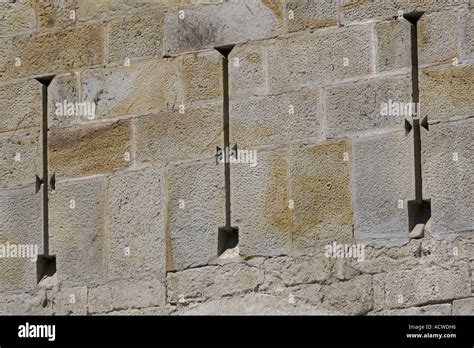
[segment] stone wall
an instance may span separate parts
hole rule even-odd
[[[0,257],[0,314],[131,314],[264,314],[427,315],[474,314],[474,131],[474,1],[464,0],[121,0],[0,0],[0,244],[38,245],[40,254],[56,255],[56,272],[38,281],[36,262],[28,257]],[[225,89],[229,94],[229,145],[256,152],[255,162],[229,164],[230,175],[225,175],[225,164],[216,163],[216,147],[225,147]],[[218,256],[218,230],[227,224],[229,211],[232,227],[238,228],[239,245]],[[418,96],[421,108],[419,115],[383,114],[382,105],[417,102]],[[58,110],[58,104],[94,105],[94,116]],[[340,247],[360,253],[328,254],[328,247]],[[414,34],[411,14],[421,14]],[[430,205],[430,215],[417,214],[424,204]],[[418,61],[414,68],[413,43],[418,45]],[[48,230],[49,252],[45,252],[44,228]],[[417,153],[416,128],[418,120],[421,139]],[[417,195],[417,186],[422,186],[422,198]],[[221,53],[233,46],[228,57]],[[42,196],[47,187],[47,204]]]

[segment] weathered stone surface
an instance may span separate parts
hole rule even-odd
[[[464,59],[474,59],[474,7],[465,12],[462,17],[462,24],[463,26],[462,31],[463,35],[462,39],[463,51]]]
[[[256,268],[247,266],[243,264],[231,264],[223,266],[209,266],[172,273],[167,273],[168,295],[168,301],[172,303],[183,302],[188,302],[203,301],[209,299],[214,299],[230,295],[251,292],[260,284],[259,273],[261,272]]]
[[[161,280],[165,280],[166,258],[164,224],[164,208],[162,200],[163,195],[162,188],[162,178],[158,170],[151,168],[138,171],[128,172],[110,177],[108,187],[108,218],[107,249],[110,253],[108,263],[108,272],[111,277],[137,277],[147,274],[153,275]]]
[[[177,9],[167,12],[165,18],[165,54],[170,55],[239,43],[272,37],[277,35],[282,31],[283,11],[281,4],[275,1],[261,1],[253,0],[244,3],[238,0],[232,0],[223,4],[204,6],[195,6],[181,11]]]
[[[402,132],[357,139],[353,144],[354,152],[353,158],[354,172],[354,234],[358,243],[362,243],[380,246],[400,246],[408,241],[408,221],[407,200],[414,200],[414,163],[412,141],[412,133],[406,135]]]
[[[202,304],[191,305],[180,310],[175,314],[182,315],[323,315],[332,314],[320,308],[301,302],[296,299],[294,304],[290,304],[287,297],[280,297],[263,294],[246,294],[241,296],[208,301]]]
[[[401,19],[394,19],[387,21],[376,23],[375,27],[375,31],[377,38],[377,58],[376,63],[378,72],[400,69],[404,68],[408,69],[411,68],[411,24],[403,18]]]
[[[351,22],[355,22],[378,19],[388,19],[415,11],[422,12],[428,12],[438,11],[442,9],[449,9],[461,7],[469,0],[454,0],[450,1],[442,0],[400,0],[382,1],[360,0],[347,0],[340,2],[341,23],[345,25]]]
[[[182,68],[181,72],[182,76],[184,95],[184,99],[187,103],[191,103],[197,101],[217,99],[222,100],[223,84],[222,78],[223,74],[223,69],[222,56],[218,51],[214,50],[215,51],[201,52],[203,53],[184,55],[182,58]]]
[[[40,290],[38,291],[34,291],[30,293],[24,293],[5,295],[0,296],[0,315],[52,315],[53,313],[51,303],[47,301],[44,290]]]
[[[352,210],[350,186],[350,160],[351,146],[348,140],[330,141],[315,145],[296,145],[291,148],[289,157],[290,165],[290,184],[291,200],[295,203],[292,212],[293,238],[293,252],[312,253],[322,253],[325,245],[333,242],[344,243],[352,241]],[[346,162],[343,158],[348,157]]]
[[[264,255],[268,256],[287,254],[291,251],[292,228],[291,223],[291,211],[289,207],[289,201],[290,197],[288,183],[288,150],[282,149],[273,151],[257,151],[256,166],[245,163],[231,163],[231,200],[232,224],[239,228],[239,247],[242,254],[247,256]]]
[[[53,310],[56,315],[87,315],[87,295],[88,291],[86,286],[79,286],[77,287],[68,287],[62,288],[55,293],[54,299]]]
[[[58,75],[53,79],[48,87],[48,128],[50,129],[60,127],[68,126],[76,123],[86,116],[89,117],[85,111],[92,111],[92,106],[89,108],[77,108],[77,114],[76,112],[75,103],[82,103],[79,99],[78,83],[76,74]],[[41,112],[41,107],[39,107],[37,112]],[[69,106],[74,105],[74,110]]]
[[[455,315],[474,315],[474,297],[469,297],[471,298],[462,299],[453,301],[452,314]]]
[[[11,131],[24,128],[37,127],[41,126],[42,109],[41,88],[41,84],[35,80],[30,80],[17,83],[9,84],[0,86],[0,132]]]
[[[429,126],[429,131],[422,134],[423,164],[423,181],[426,197],[431,198],[432,232],[436,236],[452,237],[460,233],[474,230],[474,198],[472,194],[474,190],[474,177],[473,173],[474,157],[474,118],[463,121],[435,124]]]
[[[440,63],[451,63],[454,57],[459,59],[460,55],[459,47],[460,49],[459,13],[452,11],[444,11],[425,14],[421,17],[417,24],[418,30],[418,42],[419,64]]]
[[[16,34],[22,32],[34,30],[35,22],[35,13],[33,9],[28,4],[17,2],[7,2],[3,1],[5,2],[0,3],[0,21],[2,24],[0,28],[0,35]]]
[[[19,292],[26,291],[36,288],[36,263],[34,258],[25,256],[35,256],[23,253],[23,257],[6,257],[12,254],[8,251],[12,245],[29,245],[28,251],[41,253],[43,249],[42,240],[42,210],[41,191],[35,195],[35,187],[32,185],[21,188],[0,191],[0,244],[2,250],[0,260],[0,291],[14,290]]]
[[[49,147],[49,167],[51,172],[55,172],[58,179],[69,177],[88,175],[113,171],[127,167],[130,165],[131,152],[130,143],[131,132],[130,121],[122,120],[113,123],[83,126],[81,127],[58,128],[51,131],[48,139]]]
[[[232,144],[237,143],[239,148],[252,148],[256,146],[296,142],[310,139],[314,141],[322,138],[323,114],[319,88],[309,88],[298,92],[264,97],[240,99],[231,102],[230,109],[230,140]]]
[[[368,275],[362,275],[347,281],[333,283],[325,288],[325,294],[322,306],[327,310],[342,313],[346,315],[362,315],[366,314],[373,309],[373,298],[372,277]]]
[[[279,39],[273,44],[268,47],[268,81],[271,91],[294,89],[302,85],[311,84],[323,85],[344,79],[361,77],[369,75],[372,69],[372,59],[370,43],[370,29],[365,26],[353,26],[349,28],[338,28],[316,32],[288,39]]]
[[[271,258],[266,260],[263,266],[265,273],[265,280],[261,287],[263,291],[273,290],[273,291],[290,286],[317,283],[324,283],[329,279],[331,272],[331,261],[321,253],[316,257],[301,256],[296,258],[292,257],[285,257]]]
[[[115,282],[89,289],[88,296],[88,311],[93,314],[96,313],[107,313],[113,310],[119,310],[150,307],[165,306],[165,289],[163,284],[157,280],[139,280],[132,283],[123,281],[119,282]]]
[[[171,165],[168,169],[166,178],[167,202],[167,221],[166,225],[167,245],[167,270],[177,270],[204,265],[217,256],[218,228],[224,226],[225,222],[224,169],[222,165],[216,165],[214,159]]]
[[[0,182],[0,187],[7,187],[20,186],[26,183],[35,183],[35,174],[42,178],[42,153],[41,132],[37,127],[32,129],[6,134],[0,135],[0,177],[2,178]]]
[[[338,24],[338,12],[337,10],[338,0],[320,0],[316,1],[312,0],[291,0],[286,3],[286,10],[288,18],[288,28],[289,32],[293,32],[307,29],[334,26]],[[289,17],[292,12],[292,18]]]
[[[424,268],[420,267],[412,270],[400,271],[378,274],[374,276],[374,301],[375,309],[386,308],[404,308],[426,304],[434,302],[447,301],[470,296],[471,292],[469,281],[469,270],[466,262],[459,262],[458,264],[443,268],[439,267]]]
[[[394,103],[398,105],[404,105],[411,102],[411,79],[409,75],[396,76],[366,80],[358,82],[353,82],[328,88],[327,92],[326,101],[327,135],[331,137],[338,136],[342,134],[370,131],[377,128],[392,128],[397,126],[401,128],[404,117],[412,115],[405,115],[401,113],[392,112],[390,105]],[[387,109],[383,108],[386,104]]]
[[[453,118],[465,118],[469,116],[474,116],[474,83],[474,65],[466,66],[425,68],[420,71],[420,86],[421,116],[427,116],[430,123]]]
[[[204,106],[184,108],[184,115],[177,110],[160,112],[156,114],[138,117],[134,119],[137,143],[137,157],[140,162],[156,162],[160,164],[167,163],[171,161],[175,161],[214,155],[216,150],[216,146],[222,147],[223,142],[222,125],[222,103],[218,104],[208,104]]]
[[[266,90],[266,79],[265,75],[266,57],[266,49],[259,44],[244,44],[235,46],[229,55],[229,92],[231,99],[235,97],[247,95],[258,95],[265,94]]]
[[[56,74],[67,72],[87,66],[97,65],[102,63],[103,59],[103,29],[99,26],[85,26],[87,27],[76,28],[55,33],[38,34],[34,34],[30,37],[25,35],[0,39],[0,81],[28,76],[34,76]],[[21,58],[21,66],[15,66],[16,58]]]
[[[52,0],[44,1],[26,0],[30,3],[32,3],[37,13],[37,23],[38,29],[64,28],[73,25],[76,20],[76,15],[71,13],[71,11],[75,10],[77,1],[73,0]]]
[[[62,285],[79,285],[94,284],[103,280],[106,274],[106,270],[104,253],[105,249],[104,217],[104,194],[105,186],[103,178],[94,178],[85,180],[69,182],[60,182],[56,184],[56,189],[49,197],[49,223],[50,255],[56,255],[56,261],[58,281]]]
[[[124,64],[126,58],[132,59],[136,58],[161,57],[163,48],[162,41],[163,34],[162,30],[162,26],[164,15],[159,11],[158,14],[154,13],[131,17],[127,17],[110,22],[108,26],[108,36],[107,41],[108,57],[108,62],[116,62]]]
[[[429,306],[413,307],[409,308],[401,309],[388,310],[375,313],[373,314],[377,315],[397,315],[397,316],[401,315],[418,316],[422,315],[426,316],[451,315],[451,303],[446,304],[428,305]]]
[[[127,115],[148,113],[152,110],[164,108],[171,108],[180,104],[180,86],[178,74],[178,59],[169,60],[163,59],[135,63],[129,67],[120,67],[89,70],[81,74],[81,94],[83,101],[96,103],[97,118],[112,117]]]

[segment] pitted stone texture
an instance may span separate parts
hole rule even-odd
[[[97,118],[102,118],[147,113],[155,109],[172,108],[180,104],[180,84],[178,74],[178,68],[179,64],[177,59],[170,60],[162,59],[135,63],[129,67],[124,66],[120,67],[89,70],[81,74],[81,94],[83,101],[96,103]]]
[[[341,23],[345,25],[352,22],[357,22],[369,20],[375,20],[388,19],[415,11],[422,12],[429,12],[438,11],[444,9],[450,9],[462,7],[466,2],[466,0],[455,0],[451,1],[441,0],[400,0],[382,1],[360,0],[347,0],[340,2]]]
[[[110,177],[108,187],[108,225],[107,241],[109,253],[108,272],[110,277],[137,277],[147,274],[153,275],[159,279],[164,280],[166,267],[166,258],[164,224],[164,209],[162,199],[163,195],[162,188],[162,178],[158,169],[148,168],[143,170],[123,173]]]
[[[450,11],[441,11],[443,12],[428,13],[423,15],[417,23],[419,61],[419,65],[434,63],[452,63],[453,58],[460,58],[460,29],[459,16],[458,12]]]
[[[27,183],[35,183],[35,174],[42,178],[42,151],[41,132],[37,127],[32,129],[6,134],[0,134],[0,177],[2,178],[0,182],[0,187],[17,187]]]
[[[426,68],[420,71],[420,86],[421,116],[427,116],[430,123],[458,118],[465,118],[469,116],[474,116],[474,83],[474,65],[467,66]]]
[[[164,15],[158,11],[158,14],[155,13],[123,18],[110,22],[108,26],[108,36],[107,40],[108,46],[108,62],[116,62],[124,64],[126,58],[132,59],[137,58],[161,57],[163,49],[162,40],[163,37],[162,26]]]
[[[82,109],[78,107],[76,112],[75,103],[83,103],[79,100],[78,81],[76,74],[68,74],[64,75],[56,76],[48,87],[48,128],[50,129],[60,127],[68,126],[78,122],[82,118],[91,116],[86,115],[86,111],[92,111],[92,106],[86,108],[84,104],[80,104]],[[74,110],[72,107],[74,104]]]
[[[228,2],[216,5],[202,6],[197,5],[183,10],[174,9],[166,13],[165,20],[165,54],[174,55],[185,52],[196,51],[216,47],[273,37],[282,32],[283,10],[279,1],[263,1],[253,0],[245,2],[238,0],[232,0]]]
[[[403,245],[408,242],[408,221],[407,200],[414,200],[414,164],[412,140],[412,132],[407,135],[401,132],[358,139],[354,143],[353,163],[354,167],[354,231],[357,242],[378,246],[390,247]],[[398,204],[402,204],[401,209]]]
[[[19,292],[31,290],[36,288],[36,262],[30,257],[6,257],[3,252],[7,253],[9,247],[6,243],[13,245],[30,245],[33,247],[28,247],[29,252],[35,252],[36,245],[38,254],[42,252],[43,248],[42,241],[42,208],[41,191],[35,195],[35,187],[32,185],[26,187],[8,190],[0,190],[0,243],[2,246],[2,254],[0,258],[0,291],[14,290]]]
[[[265,74],[266,60],[266,48],[260,44],[250,44],[236,45],[229,55],[229,92],[231,99],[238,96],[261,95],[266,93],[266,78]]]
[[[372,72],[371,33],[368,26],[352,26],[348,28],[337,28],[319,31],[292,38],[276,40],[273,44],[268,47],[268,81],[271,91],[278,92],[283,90],[294,89],[300,86],[311,84],[323,85],[350,78],[361,78],[368,75]]]
[[[103,63],[103,29],[99,26],[88,26],[52,33],[38,34],[18,36],[0,39],[0,81],[4,81],[9,79],[50,74],[56,74],[68,72],[88,66],[97,65]],[[16,58],[21,58],[21,66],[15,66]]]
[[[293,238],[293,252],[316,254],[323,252],[325,245],[333,242],[344,243],[352,241],[352,210],[350,186],[350,160],[351,146],[349,140],[329,141],[315,145],[295,145],[291,147],[289,156],[290,166],[290,197],[294,204],[292,211]]]
[[[474,315],[474,297],[469,297],[471,298],[462,299],[453,301],[452,314],[455,315]]]
[[[94,178],[85,180],[69,182],[60,182],[56,184],[56,189],[49,197],[49,223],[50,255],[56,255],[56,261],[58,281],[61,285],[79,285],[94,284],[103,280],[106,274],[105,257],[104,210],[105,184],[103,178]]]
[[[289,201],[290,197],[288,183],[288,151],[284,149],[270,151],[257,151],[257,165],[253,167],[246,163],[231,163],[231,198],[232,224],[239,228],[239,249],[242,254],[249,256],[262,255],[271,256],[287,254],[291,251],[291,211],[289,207]]]
[[[49,316],[53,314],[51,301],[50,303],[46,297],[46,292],[43,290],[38,290],[30,293],[4,294],[0,297],[0,315],[47,315]]]
[[[469,271],[468,266],[464,261],[457,264],[444,267],[419,267],[415,269],[404,271],[397,271],[374,275],[374,301],[375,309],[387,308],[385,309],[404,308],[455,299],[470,296],[471,290],[469,279]]]
[[[174,273],[167,273],[168,295],[168,301],[172,303],[183,302],[200,302],[209,299],[215,299],[235,294],[251,292],[261,283],[259,274],[261,271],[256,268],[241,264],[230,264],[223,266],[209,266],[186,270]]]
[[[156,307],[164,307],[166,291],[164,286],[159,280],[139,280],[132,283],[123,281],[115,282],[89,289],[88,296],[88,311],[93,314],[98,313],[107,313],[116,310],[133,309],[137,308]]]
[[[182,56],[182,67],[181,71],[184,94],[184,99],[186,103],[190,103],[198,101],[218,99],[222,101],[223,83],[222,79],[223,73],[223,57],[217,50],[204,52],[194,54],[190,54]]]
[[[225,209],[224,170],[223,165],[216,165],[214,158],[197,162],[191,162],[171,165],[167,170],[166,187],[168,200],[166,233],[167,237],[167,270],[181,270],[187,268],[205,265],[217,256],[218,228],[225,225]]]
[[[239,148],[253,148],[257,146],[296,142],[309,139],[318,140],[322,138],[323,114],[319,88],[309,88],[298,92],[271,96],[252,98],[238,99],[230,103],[230,143],[237,143]]]
[[[13,131],[24,128],[39,127],[41,124],[42,112],[42,99],[41,84],[35,80],[30,80],[22,82],[4,85],[0,86],[0,132]]]
[[[463,31],[463,36],[462,40],[463,50],[464,59],[474,59],[474,6],[470,10],[465,12],[462,17]]]
[[[430,125],[429,130],[422,133],[423,165],[423,180],[425,196],[431,198],[432,232],[436,236],[453,237],[457,234],[474,230],[474,180],[474,118],[468,120]]]
[[[372,277],[368,275],[361,275],[350,280],[342,282],[336,282],[331,284],[324,289],[325,294],[322,305],[326,310],[342,313],[345,315],[364,315],[373,309],[373,296]]]
[[[219,104],[207,104],[204,106],[184,108],[184,115],[177,110],[160,112],[156,114],[138,117],[134,119],[136,132],[137,150],[137,157],[140,162],[156,162],[160,164],[187,159],[207,157],[215,154],[216,146],[222,147],[223,142],[222,125],[222,103]]]
[[[55,312],[55,315],[87,315],[87,295],[88,291],[86,286],[79,286],[77,287],[65,287],[60,289],[54,293],[53,311]]]
[[[69,27],[75,23],[75,15],[70,12],[75,9],[77,1],[73,0],[60,0],[44,1],[26,0],[30,3],[33,2],[35,10],[37,11],[37,21],[38,29],[42,30],[44,29],[61,28]]]
[[[191,305],[180,310],[175,314],[182,315],[323,315],[334,314],[322,309],[300,301],[296,299],[294,304],[290,304],[287,297],[274,296],[263,294],[247,294],[242,296],[212,300],[201,304]]]
[[[3,1],[0,5],[0,21],[2,24],[0,28],[0,35],[16,34],[21,32],[30,31],[34,30],[35,22],[35,13],[33,8],[27,4],[18,2],[7,1]]]
[[[336,26],[338,22],[338,15],[337,6],[340,1],[334,0],[291,0],[286,3],[286,12],[289,32],[294,32],[307,29],[327,27],[332,26]],[[291,12],[293,18],[289,17]]]
[[[131,132],[130,121],[125,120],[121,120],[113,123],[54,129],[50,132],[48,140],[49,146],[49,166],[50,172],[56,173],[57,179],[68,177],[82,176],[119,170],[128,167],[130,164],[131,153],[130,142]]]
[[[389,106],[393,104],[404,105],[412,102],[411,93],[411,78],[407,75],[396,76],[353,82],[328,88],[327,92],[326,101],[327,135],[331,137],[347,134],[368,131],[378,128],[401,127],[404,117],[409,117],[412,115],[393,114]],[[382,109],[383,105],[387,105],[387,110]]]
[[[380,72],[405,68],[407,69],[411,68],[411,24],[403,18],[401,19],[394,19],[384,22],[380,22],[375,25],[375,31],[377,38],[377,58],[376,62],[377,66],[377,72]]]

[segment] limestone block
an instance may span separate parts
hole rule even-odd
[[[223,266],[210,266],[176,272],[167,274],[168,294],[168,300],[172,303],[176,303],[181,300],[185,302],[194,301],[200,301],[208,299],[215,299],[252,290],[259,284],[258,269],[241,264],[230,264]]]
[[[49,221],[50,255],[56,255],[57,276],[59,284],[67,286],[95,284],[102,281],[106,275],[105,254],[104,207],[105,184],[103,178],[95,178],[86,180],[67,182],[57,182],[55,191],[49,195]]]
[[[335,242],[340,243],[352,242],[352,209],[350,185],[350,166],[351,146],[348,140],[322,142],[316,145],[298,145],[292,146],[289,157],[290,167],[290,197],[294,204],[292,211],[293,238],[293,252],[312,253],[323,253],[325,245]]]
[[[110,253],[108,263],[108,272],[111,277],[136,277],[148,274],[164,281],[166,269],[166,247],[164,227],[164,213],[162,185],[162,178],[158,170],[151,168],[138,171],[127,172],[110,177],[108,185],[108,218],[107,249]]]
[[[42,201],[42,196],[41,191],[36,194],[34,185],[29,185],[21,188],[0,190],[0,291],[14,290],[19,292],[31,290],[36,288],[36,261],[34,257],[36,253],[40,254],[43,250]]]
[[[137,58],[161,57],[163,48],[162,41],[163,37],[162,26],[164,16],[162,12],[148,14],[130,17],[131,16],[116,20],[110,22],[108,26],[108,37],[107,41],[108,51],[108,62],[116,62],[124,65],[126,58],[132,59]]]
[[[181,270],[187,268],[205,265],[217,256],[218,248],[218,228],[225,225],[225,205],[224,172],[223,165],[216,165],[214,158],[205,160],[171,165],[167,170],[166,187],[168,200],[166,229],[168,246],[167,265],[168,270]]]
[[[130,121],[125,120],[121,120],[113,123],[71,127],[65,128],[56,128],[51,131],[48,138],[49,148],[49,169],[51,173],[56,173],[56,178],[61,179],[67,177],[81,176],[114,171],[128,167],[131,162],[131,151],[130,144],[131,130]]]
[[[446,301],[470,296],[471,292],[469,281],[469,270],[466,263],[460,262],[459,264],[450,266],[445,268],[438,267],[424,268],[419,267],[411,270],[401,271],[397,271],[374,275],[374,301],[375,309],[379,309],[404,308],[437,302]]]
[[[469,298],[457,300],[453,301],[453,305],[452,312],[453,315],[474,315],[474,297],[469,297]]]
[[[34,79],[0,86],[0,132],[11,131],[24,128],[37,127],[41,127],[42,111],[42,103],[41,84]]]
[[[268,82],[271,91],[277,92],[290,89],[295,89],[299,86],[310,84],[323,85],[350,78],[361,78],[370,74],[372,69],[372,57],[370,44],[371,40],[371,32],[368,26],[352,26],[347,28],[333,28],[286,39],[279,39],[273,44],[268,47]]]
[[[237,0],[232,0],[225,3],[206,6],[198,5],[183,9],[175,9],[167,12],[165,18],[165,53],[170,56],[185,52],[196,51],[216,47],[273,37],[282,32],[283,9],[279,1],[263,1],[253,0],[245,2]]]
[[[474,177],[473,173],[474,163],[474,118],[463,121],[453,122],[430,125],[428,132],[424,132],[422,137],[423,161],[423,181],[426,197],[431,198],[432,234],[447,237],[453,237],[459,233],[466,232],[474,230],[474,198],[472,194],[474,190]]]
[[[336,26],[338,22],[338,0],[291,0],[286,3],[286,12],[289,32],[293,32],[307,29],[327,27],[332,26]],[[290,17],[290,11],[292,11],[292,16]]]
[[[407,75],[389,77],[366,80],[358,82],[353,82],[328,88],[327,90],[326,103],[327,133],[329,137],[339,136],[342,134],[353,133],[372,130],[378,128],[398,127],[401,129],[405,117],[412,117],[411,113],[405,116],[405,105],[411,105],[411,77]],[[398,106],[398,110],[391,106],[395,104]]]
[[[411,23],[403,18],[399,19],[397,18],[375,24],[375,31],[377,39],[377,58],[376,62],[377,66],[377,72],[380,72],[405,68],[411,69]]]
[[[357,139],[353,144],[354,152],[353,158],[354,174],[354,233],[358,243],[389,247],[402,245],[408,242],[408,219],[407,200],[414,200],[414,164],[412,140],[412,132],[407,135],[402,132],[380,135]]]
[[[474,86],[472,82],[474,79],[474,65],[462,66],[438,67],[422,69],[420,72],[420,89],[421,115],[428,118],[428,122],[433,123],[450,119],[459,118],[466,118],[470,116],[474,116]]]
[[[183,115],[177,110],[158,112],[160,113],[138,117],[134,119],[136,133],[137,149],[137,157],[140,162],[156,162],[160,164],[176,161],[213,155],[216,153],[216,146],[222,147],[223,142],[222,125],[222,103],[218,104],[207,104],[203,106],[189,107],[185,107]]]
[[[266,47],[260,44],[247,43],[235,46],[229,55],[229,92],[231,99],[239,96],[258,95],[265,94],[266,88],[266,79],[265,75],[266,63]]]
[[[172,60],[162,59],[134,63],[129,67],[123,66],[119,67],[89,70],[81,74],[81,91],[82,101],[96,103],[97,118],[114,117],[139,113],[143,114],[155,109],[170,108],[180,105],[178,69],[179,64],[176,59]]]

